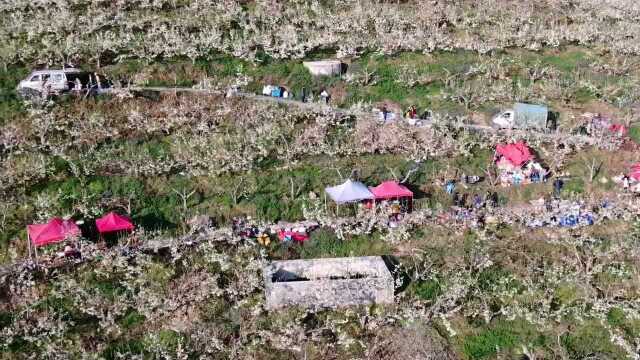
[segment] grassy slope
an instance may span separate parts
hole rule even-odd
[[[291,175],[303,180],[302,195],[312,191],[320,193],[325,185],[337,181],[336,175],[322,170],[328,164],[344,168],[359,168],[369,184],[391,177],[390,168],[400,172],[406,171],[412,164],[398,156],[374,156],[340,159],[306,159],[290,171],[268,166],[258,172],[242,175],[258,182],[259,188],[234,205],[228,194],[220,194],[211,184],[232,184],[238,176],[228,175],[186,179],[176,174],[162,179],[110,176],[75,179],[63,169],[54,180],[30,190],[29,196],[62,194],[60,202],[54,204],[56,210],[62,212],[70,211],[74,200],[86,196],[95,200],[107,192],[117,196],[136,195],[133,204],[136,222],[163,228],[170,233],[179,228],[183,216],[178,212],[179,202],[172,188],[182,187],[197,189],[198,193],[189,204],[191,213],[206,212],[223,221],[240,212],[248,212],[258,217],[271,220],[300,218],[301,196],[287,199],[289,188],[287,181]],[[498,317],[486,324],[474,317],[453,320],[460,335],[447,339],[462,357],[472,359],[492,358],[498,354],[517,357],[523,345],[547,355],[552,354],[557,334],[566,323],[577,330],[561,338],[562,347],[570,356],[579,357],[598,351],[622,359],[621,350],[609,342],[601,324],[589,321],[572,323],[572,319],[565,320],[555,329],[540,331],[521,319],[509,320]],[[445,91],[441,82],[446,71],[460,73],[467,71],[479,58],[475,55],[464,53],[438,53],[431,55],[405,54],[390,58],[366,56],[351,65],[354,72],[359,66],[375,68],[380,80],[376,85],[364,87],[344,84],[351,95],[343,100],[343,105],[362,99],[369,101],[389,100],[404,105],[415,104],[440,110],[464,111],[460,105],[439,96]],[[258,66],[226,58],[196,65],[196,70],[220,77],[234,76],[239,66],[254,79],[250,87],[257,89],[263,81],[280,82],[293,88],[339,85],[343,80],[329,79],[312,79],[294,62],[275,63]],[[270,257],[280,259],[356,255],[377,255],[395,251],[393,247],[377,238],[355,237],[346,242],[339,242],[330,232],[315,235],[311,242],[300,248],[275,246],[270,251]],[[146,346],[157,341],[149,337],[144,330],[150,323],[133,308],[117,319],[124,332],[118,337],[100,335],[100,341],[110,344],[101,353],[107,358],[114,357],[117,351],[143,353]],[[478,171],[489,161],[490,153],[478,151],[473,158],[435,159],[415,175],[414,182],[435,194],[433,203],[449,201],[440,190],[426,185],[434,176],[433,169],[460,168],[469,172]],[[207,301],[201,312],[207,322],[234,337],[240,323],[231,305],[213,297]],[[175,73],[174,84],[191,85],[204,73],[193,72],[185,62],[154,64],[149,84],[170,84],[171,74]],[[524,64],[542,62],[569,76],[575,66],[589,60],[585,50],[574,52],[547,54],[526,53]],[[118,278],[102,278],[88,269],[81,269],[77,276],[83,279],[83,286],[98,291],[107,298],[118,294],[126,280]],[[436,80],[425,87],[409,88],[397,83],[398,68],[404,64],[425,69],[425,74],[434,74]],[[446,284],[447,277],[414,283],[407,293],[408,299],[437,300]],[[451,244],[441,243],[432,237],[439,230],[426,228],[416,233],[413,242],[435,254],[446,254],[452,249]],[[152,280],[166,287],[181,274],[173,265],[159,262],[146,270]],[[638,336],[638,322],[612,310],[607,317],[607,325],[633,338]],[[187,336],[156,323],[153,333],[171,353],[175,353],[177,343]],[[505,191],[503,195],[513,201],[526,201],[548,192],[548,187],[532,188]],[[79,325],[70,329],[66,335],[78,342],[97,325],[95,319],[88,317],[75,319]],[[512,276],[519,277],[517,269],[510,269],[505,262],[483,274],[484,284]],[[571,304],[588,301],[590,295],[560,286],[554,295],[561,301]],[[46,306],[51,311],[68,316],[77,312],[73,305],[51,299]],[[21,118],[21,106],[8,95],[5,122]],[[136,144],[159,156],[163,153],[163,139],[149,139]],[[266,358],[288,358],[292,353],[275,349],[259,349],[253,354]],[[16,339],[7,351],[20,353],[40,351],[21,339]],[[576,92],[570,103],[570,107],[585,108],[584,103],[598,96]],[[122,65],[107,68],[107,72],[130,74],[142,70],[134,64],[127,68]],[[337,356],[344,358],[363,355],[356,348],[338,347]],[[463,239],[456,233],[446,233],[441,236],[464,250]],[[22,223],[17,221],[7,233],[11,238],[24,236]],[[567,166],[570,171],[584,176],[579,158]],[[598,235],[613,243],[622,237],[623,232]],[[0,315],[0,324],[10,323],[11,312],[2,311]],[[465,256],[463,252],[442,259],[463,261]],[[4,89],[11,89],[20,76],[3,84]],[[267,323],[275,320],[263,313],[257,321]],[[588,185],[587,191],[607,189],[598,184]],[[605,174],[611,175],[620,169],[616,167],[605,167]],[[519,74],[527,67],[518,63],[512,71]],[[529,256],[534,256],[540,250],[532,248],[524,251]],[[501,55],[507,61],[517,55],[509,52]],[[317,343],[310,352],[322,353]],[[15,219],[23,217],[20,209],[16,209]],[[354,333],[362,331],[354,321]],[[481,291],[488,291],[482,281],[479,286]],[[606,159],[607,155],[595,152],[593,156],[601,156]],[[614,77],[606,81],[623,81]],[[341,311],[332,316],[343,317]],[[43,294],[54,291],[49,287]],[[276,330],[265,324],[265,329]]]

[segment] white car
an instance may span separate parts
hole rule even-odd
[[[34,71],[26,78],[19,83],[17,89],[18,93],[26,93],[35,91],[39,93],[45,92],[56,94],[67,92],[75,89],[80,90],[88,87],[93,83],[97,82],[96,76],[75,68],[66,68],[64,69],[51,69]]]
[[[501,113],[493,118],[492,121],[494,128],[503,129],[508,129],[513,128],[514,124],[514,113],[512,110],[508,110]]]

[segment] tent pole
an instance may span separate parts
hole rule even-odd
[[[30,237],[28,233],[28,230],[27,233],[27,241],[28,249],[29,259],[33,258],[32,257],[32,255],[31,242]]]

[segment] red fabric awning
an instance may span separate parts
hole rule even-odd
[[[368,188],[369,189],[376,199],[389,199],[396,198],[413,197],[413,193],[409,189],[402,185],[401,185],[394,181],[386,181],[375,187]]]
[[[631,166],[631,170],[628,176],[633,179],[637,181],[640,181],[640,163],[638,163]]]
[[[496,151],[499,156],[501,156],[510,162],[513,166],[521,166],[534,158],[529,148],[523,141],[512,144],[508,144],[504,145],[500,144],[496,146]]]
[[[32,224],[27,226],[27,230],[29,238],[34,246],[38,247],[66,240],[67,239],[80,236],[81,232],[77,225],[71,220],[65,220],[58,218],[54,218],[45,224]]]
[[[99,233],[105,233],[121,231],[130,231],[134,229],[133,223],[126,217],[118,214],[114,212],[111,212],[96,220],[96,225]]]

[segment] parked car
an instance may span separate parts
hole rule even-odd
[[[106,79],[102,79],[94,73],[88,72],[75,68],[65,68],[61,69],[50,69],[33,71],[30,75],[19,83],[17,89],[18,93],[24,97],[29,97],[35,94],[41,95],[44,93],[56,95],[72,91],[80,91],[94,88],[99,89],[109,87],[110,83]]]
[[[536,105],[521,103],[515,103],[512,109],[506,110],[498,114],[491,120],[494,127],[502,129],[536,129],[541,130],[554,129],[556,125],[553,114],[549,111],[547,107],[543,105]]]

